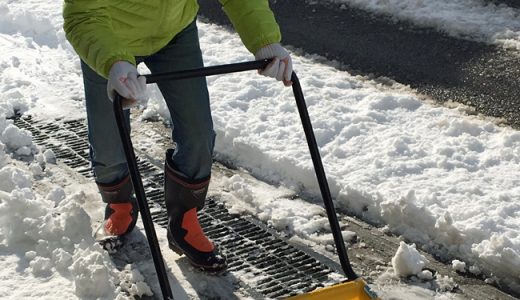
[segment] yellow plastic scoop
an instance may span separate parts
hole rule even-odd
[[[373,293],[363,279],[359,278],[357,280],[342,283],[327,287],[319,289],[313,291],[308,293],[287,298],[289,300],[358,300],[373,300],[380,299],[374,292]]]

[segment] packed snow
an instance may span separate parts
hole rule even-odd
[[[422,98],[406,87],[396,84],[384,84],[338,70],[318,57],[295,52],[293,58],[295,69],[300,78],[333,196],[338,206],[368,221],[378,224],[429,251],[448,259],[458,258],[472,274],[484,274],[490,283],[496,280],[520,292],[520,131],[496,125],[492,119],[465,114],[470,109],[463,106],[444,107]],[[14,299],[38,297],[42,299],[91,298],[111,299],[150,294],[155,287],[147,286],[135,265],[118,271],[105,251],[96,245],[92,236],[92,224],[101,214],[101,202],[92,183],[65,187],[53,152],[36,146],[29,132],[16,127],[8,118],[19,112],[44,120],[85,118],[82,81],[78,58],[63,36],[60,1],[28,0],[0,2],[0,259],[1,297]],[[291,90],[267,78],[250,73],[210,77],[208,81],[217,136],[216,157],[245,169],[268,182],[276,183],[315,202],[272,203],[246,197],[254,194],[241,178],[231,178],[225,183],[240,199],[258,206],[251,213],[281,230],[293,231],[317,244],[330,242],[330,237],[323,238],[319,233],[328,228],[322,216],[316,217],[319,190]],[[434,21],[458,28],[460,34],[516,44],[518,40],[518,11],[503,6],[483,5],[464,11],[466,6],[477,2],[459,0],[450,6],[442,1],[402,2],[402,12],[428,22],[435,18],[441,7],[450,7],[448,17],[459,20],[464,15],[466,22],[455,23],[438,17]],[[201,42],[206,66],[251,60],[253,56],[247,52],[236,35],[220,27],[199,22]],[[431,272],[414,267],[409,271],[408,263],[419,263],[419,258],[406,262],[398,253],[417,249],[402,243],[396,254],[397,274],[412,273],[423,279],[432,278]],[[143,118],[168,118],[167,110],[156,87],[150,87],[151,98],[143,113]],[[497,22],[479,29],[480,20],[488,18],[495,13]],[[450,278],[437,278],[446,291],[454,286]],[[388,12],[400,16],[389,8],[394,1],[367,1],[365,5],[386,3]],[[233,201],[232,210],[246,211],[238,201]]]

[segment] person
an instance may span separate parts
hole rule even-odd
[[[140,76],[136,68],[137,64],[144,62],[152,73],[158,73],[199,68],[203,66],[196,21],[198,6],[197,0],[177,0],[173,1],[151,0],[147,1],[133,0],[121,1],[99,0],[65,0],[63,9],[64,29],[68,40],[80,57],[85,93],[91,165],[102,200],[106,202],[104,230],[108,235],[123,236],[131,232],[137,222],[138,210],[111,103],[116,92],[133,104],[146,98],[146,84],[144,76]],[[220,273],[226,269],[226,259],[204,233],[197,218],[197,210],[202,210],[210,181],[213,149],[215,139],[206,81],[203,77],[158,83],[159,88],[167,104],[173,124],[172,138],[177,147],[167,150],[164,168],[164,196],[168,217],[167,237],[170,248],[180,254],[186,255],[194,266],[211,273]],[[281,38],[280,30],[267,0],[219,0],[246,48],[258,59],[274,58],[272,62],[258,73],[281,80],[287,86],[291,86],[292,63],[290,55],[280,44]],[[130,110],[124,110],[126,126],[130,127],[129,116]]]

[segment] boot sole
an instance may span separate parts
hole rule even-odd
[[[227,271],[227,264],[224,265],[214,266],[201,265],[196,263],[187,255],[185,253],[182,249],[175,245],[171,243],[167,243],[169,244],[169,248],[179,255],[182,256],[182,255],[186,255],[191,265],[202,271],[215,275],[219,275]]]

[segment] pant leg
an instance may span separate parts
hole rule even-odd
[[[103,184],[109,184],[119,181],[128,175],[128,170],[125,156],[114,115],[112,105],[112,101],[109,100],[107,93],[107,80],[98,74],[82,61],[81,63],[85,92],[88,127],[88,135],[90,147],[90,158],[96,182]],[[130,110],[124,110],[125,122],[128,129],[130,128],[129,115]]]
[[[210,108],[206,78],[196,78],[162,82],[158,84],[168,106],[173,123],[172,138],[176,144],[176,149],[173,159],[176,168],[187,177],[193,179],[205,178],[210,174],[215,136]],[[145,59],[144,61],[152,73],[159,73],[204,67],[199,43],[197,27],[195,21],[174,38],[171,42],[157,53]]]

